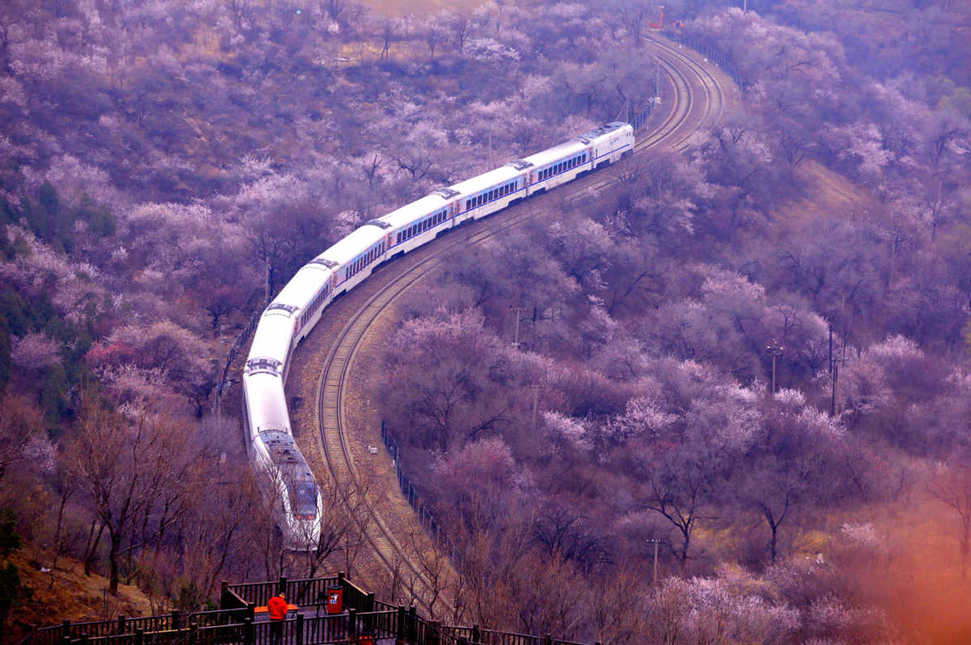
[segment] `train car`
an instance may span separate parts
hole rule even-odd
[[[309,263],[303,266],[284,287],[267,308],[267,312],[287,313],[293,319],[294,329],[291,340],[291,346],[295,347],[312,329],[330,296],[335,279],[335,268],[331,262],[325,262],[316,258]]]
[[[532,195],[546,191],[573,180],[591,171],[612,163],[632,153],[635,144],[632,125],[621,122],[613,122],[600,127],[577,138],[524,158],[517,163],[528,169],[528,194]]]
[[[448,190],[452,193],[457,205],[455,216],[455,223],[460,224],[470,220],[483,218],[505,208],[514,203],[522,200],[526,195],[525,174],[514,164],[510,164],[450,186]]]
[[[533,195],[542,193],[632,153],[635,144],[632,125],[614,121],[577,138],[436,191],[379,218],[370,220],[302,267],[267,307],[256,329],[242,378],[247,447],[252,461],[264,471],[280,501],[278,522],[287,548],[298,550],[315,550],[320,533],[321,497],[312,473],[293,439],[284,390],[293,351],[315,326],[329,303],[365,280],[380,263],[417,248],[462,223],[485,217]]]
[[[318,258],[331,265],[333,273],[333,298],[345,293],[367,278],[384,258],[388,247],[386,229],[381,226],[366,224],[356,229],[347,236],[326,250]]]
[[[385,233],[388,258],[392,258],[416,248],[433,239],[454,226],[455,204],[455,194],[448,189],[440,189],[375,220],[371,220],[368,224],[379,228]]]
[[[279,339],[273,339],[271,347],[261,346],[257,352],[268,356],[254,359],[252,351],[244,369],[243,381],[244,419],[249,457],[258,468],[268,488],[286,549],[304,550],[313,549],[319,539],[321,502],[315,479],[302,454],[294,443],[285,402],[284,385],[284,374],[289,353],[289,341],[285,332],[291,325],[280,325],[281,317],[271,312],[264,314],[260,327],[264,328],[261,339],[270,339],[274,328],[284,332]],[[279,354],[272,358],[281,345],[286,346],[283,361],[279,360]]]

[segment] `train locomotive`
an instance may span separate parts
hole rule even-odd
[[[436,191],[381,217],[367,222],[303,266],[265,309],[257,326],[244,369],[242,381],[247,451],[256,468],[261,469],[278,512],[277,522],[288,550],[315,550],[319,540],[321,499],[314,476],[293,438],[284,390],[292,354],[299,342],[309,334],[329,303],[367,278],[377,265],[417,248],[445,232],[468,221],[485,217],[524,199],[556,187],[633,153],[635,141],[633,127],[626,122],[612,122],[564,143]]]

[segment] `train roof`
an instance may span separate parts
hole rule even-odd
[[[548,164],[553,163],[582,152],[587,148],[587,144],[575,139],[523,158],[522,161],[529,163],[534,167],[540,168]]]
[[[302,267],[290,280],[277,295],[270,306],[281,305],[287,305],[302,309],[306,307],[331,275],[332,269],[322,264],[313,261]]]
[[[280,404],[286,401],[282,378],[263,371],[259,372],[244,374],[243,381],[247,405],[250,414],[251,432],[257,433],[266,430],[276,430],[290,432],[290,423],[285,405]]]
[[[358,228],[322,253],[316,260],[324,260],[340,266],[350,262],[373,245],[383,239],[385,232],[380,226],[365,225]]]
[[[511,165],[506,165],[450,186],[449,189],[454,191],[463,197],[476,194],[482,191],[496,186],[521,176],[522,172]]]
[[[447,205],[450,201],[437,192],[428,195],[399,208],[369,223],[380,228],[379,221],[387,225],[392,229],[396,230],[439,210]]]
[[[564,158],[581,152],[592,144],[596,144],[599,139],[611,135],[629,124],[622,122],[611,122],[583,134],[578,137],[526,157],[515,163],[524,165],[529,164],[538,167],[557,162]]]
[[[286,432],[275,430],[265,430],[258,433],[259,438],[266,446],[272,461],[278,467],[289,466],[297,466],[309,471],[304,458],[295,443],[293,436]]]
[[[281,365],[285,363],[292,339],[294,328],[294,322],[293,318],[279,310],[268,310],[262,315],[255,332],[248,356],[247,369],[255,369],[256,365],[251,365],[252,361],[262,359],[277,361]]]

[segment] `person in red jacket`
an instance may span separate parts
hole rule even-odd
[[[287,614],[288,608],[284,593],[282,592],[278,595],[270,598],[267,605],[271,626],[270,625],[271,645],[280,645],[282,638],[284,621]]]

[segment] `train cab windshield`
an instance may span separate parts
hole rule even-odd
[[[312,482],[300,482],[294,485],[293,490],[293,507],[298,518],[305,519],[310,519],[317,515],[316,498],[316,485]]]

